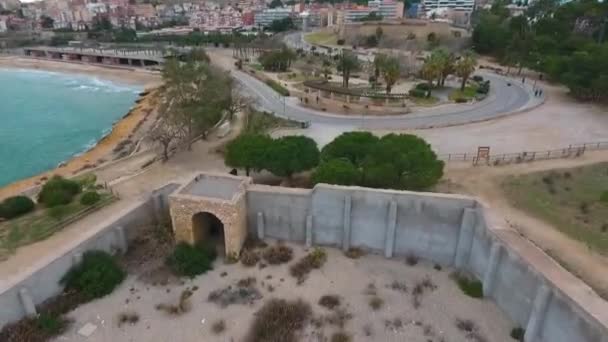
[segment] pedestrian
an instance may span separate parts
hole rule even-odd
[[[319,96],[316,96],[316,102],[318,105],[319,101]]]
[[[534,90],[534,96],[537,97],[538,97],[538,92],[539,94],[538,90]]]
[[[543,92],[542,88],[540,91],[539,89],[539,96],[542,96]]]
[[[525,84],[525,77],[523,77],[522,80],[522,84]]]

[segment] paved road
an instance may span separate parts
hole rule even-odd
[[[242,85],[245,91],[251,94],[256,99],[258,108],[268,111],[273,112],[277,115],[300,121],[308,121],[313,125],[333,126],[340,129],[352,129],[356,128],[375,129],[412,129],[438,127],[463,124],[487,120],[523,110],[541,102],[541,100],[532,96],[530,84],[522,85],[520,81],[484,72],[476,73],[491,81],[491,92],[485,100],[472,104],[450,104],[436,107],[409,114],[380,116],[342,115],[323,112],[299,106],[297,97],[282,97],[264,83],[243,72],[233,70],[233,75]],[[507,86],[507,82],[511,82],[511,86]]]

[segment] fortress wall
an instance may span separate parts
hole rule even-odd
[[[44,301],[61,293],[63,288],[59,281],[67,271],[74,265],[78,263],[84,252],[92,250],[101,250],[113,253],[117,251],[126,251],[129,242],[136,236],[138,230],[146,225],[155,223],[157,211],[168,215],[167,195],[177,188],[177,184],[169,184],[157,190],[150,196],[125,207],[103,222],[80,240],[65,245],[58,249],[51,255],[29,266],[28,271],[22,273],[13,278],[3,277],[0,282],[0,328],[6,324],[20,319],[28,314],[28,310]],[[155,202],[161,205],[155,208]]]
[[[596,295],[588,286],[555,263],[551,258],[516,232],[493,218],[486,207],[473,198],[453,195],[407,192],[324,185],[317,185],[312,191],[265,186],[248,187],[248,220],[250,232],[258,232],[258,217],[263,217],[265,236],[314,245],[335,246],[344,249],[357,246],[392,257],[411,254],[470,273],[483,282],[484,295],[495,302],[516,324],[527,330],[525,342],[608,342],[608,304]]]

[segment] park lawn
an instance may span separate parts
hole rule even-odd
[[[463,90],[457,89],[453,91],[449,94],[449,100],[452,101],[456,101],[457,98],[464,98],[468,100],[472,99],[476,96],[477,88],[479,88],[475,85],[476,86],[466,86]]]
[[[543,220],[565,234],[584,243],[590,248],[604,255],[608,255],[608,199],[601,200],[602,193],[608,190],[608,162],[578,168],[548,171],[519,176],[507,177],[501,185],[508,199],[513,206],[522,210],[533,216]]]
[[[336,45],[337,43],[337,35],[331,32],[326,32],[320,31],[322,32],[318,32],[307,34],[304,38],[308,43],[322,45]]]
[[[251,110],[247,115],[246,124],[242,132],[247,133],[261,134],[265,134],[275,129],[282,128],[289,128],[291,127],[296,128],[300,128],[300,123],[296,121],[291,120],[278,117],[269,113],[261,111]]]
[[[95,204],[91,206],[87,206],[80,203],[80,196],[75,197],[73,201],[65,206],[61,213],[61,217],[54,218],[49,209],[41,208],[31,213],[18,218],[0,223],[0,261],[7,259],[17,248],[39,241],[43,240],[60,230],[69,223],[70,219],[82,214],[88,209],[94,209],[102,207],[114,201],[116,197],[109,193],[100,193],[101,199]]]
[[[415,97],[411,96],[409,99],[415,104],[419,106],[431,106],[435,105],[439,102],[439,98],[436,97],[431,95],[430,97]]]

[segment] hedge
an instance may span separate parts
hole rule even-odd
[[[415,88],[410,90],[409,90],[408,94],[413,97],[422,98],[428,97],[427,96],[427,91],[420,89]]]
[[[66,179],[60,176],[55,176],[46,182],[38,196],[38,201],[49,207],[68,204],[72,201],[73,197],[81,191],[81,185],[75,181]]]
[[[95,191],[87,191],[82,195],[80,199],[80,203],[83,205],[88,205],[86,206],[92,205],[98,202],[101,198],[101,196]]]
[[[0,204],[0,217],[7,219],[11,219],[24,214],[30,212],[34,209],[35,205],[33,201],[29,197],[25,196],[15,196],[7,198],[2,202]]]
[[[103,251],[90,251],[84,253],[82,261],[70,269],[62,278],[60,283],[66,286],[67,289],[74,289],[90,299],[100,298],[110,293],[127,277],[125,272],[111,255]]]
[[[267,79],[265,82],[265,83],[278,93],[283,96],[290,96],[290,93],[288,89],[283,86],[279,83],[271,79]]]
[[[431,85],[430,85],[427,83],[418,83],[417,85],[416,83],[415,89],[417,89],[427,91],[431,90]]]

